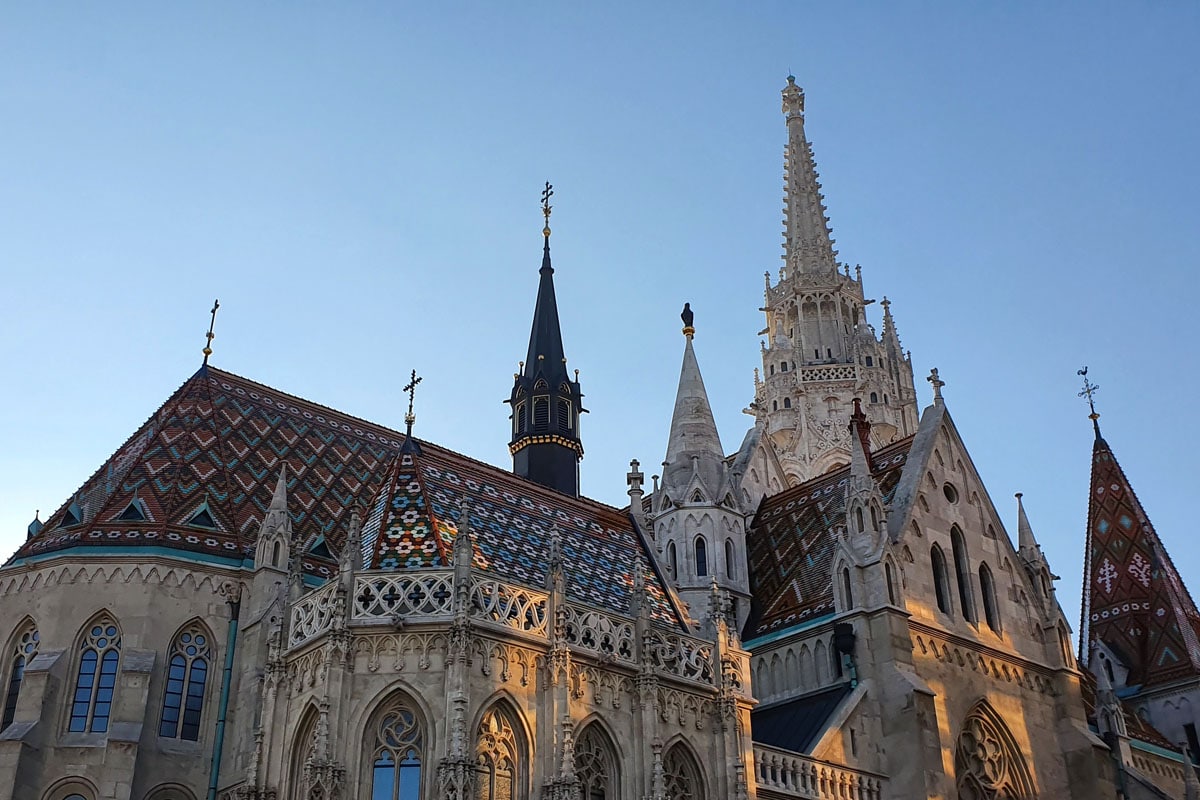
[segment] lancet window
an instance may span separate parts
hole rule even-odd
[[[683,745],[677,744],[667,752],[663,762],[666,796],[676,800],[704,800],[703,784],[699,767],[695,759]]]
[[[115,687],[120,651],[120,633],[115,621],[105,615],[88,624],[79,647],[80,657],[73,698],[69,727],[70,732],[107,732]]]
[[[522,774],[521,755],[517,733],[509,715],[502,708],[493,708],[485,715],[480,724],[476,749],[476,800],[518,800]]]
[[[377,722],[369,733],[372,765],[371,783],[372,787],[371,800],[420,800],[423,755],[423,733],[415,711],[401,699],[396,699],[376,717]]]
[[[192,623],[175,637],[171,647],[159,734],[162,738],[177,738],[190,741],[198,741],[208,676],[212,660],[211,637],[207,629],[199,623]]]
[[[616,759],[613,748],[607,736],[595,723],[586,727],[577,740],[574,751],[576,772],[581,784],[582,800],[616,800],[619,783]]]
[[[9,665],[9,673],[2,720],[0,724],[0,731],[13,722],[20,690],[23,680],[25,669],[37,653],[40,641],[40,635],[37,628],[31,621],[22,627],[16,638]]]
[[[968,621],[973,623],[977,622],[977,616],[975,612],[974,598],[970,578],[971,574],[964,537],[961,531],[957,526],[953,526],[951,530],[952,550],[960,601],[963,615]]]
[[[995,583],[990,568],[985,564],[980,564],[979,577],[986,622],[989,628],[997,633],[1001,633],[1001,628],[995,589]]]
[[[936,599],[939,610],[947,615],[951,612],[948,578],[945,558],[941,549],[938,545],[934,544],[931,548],[931,566],[933,574]]]
[[[708,570],[707,547],[704,537],[697,537],[694,544],[694,551],[696,572],[697,576],[703,577],[708,575]]]

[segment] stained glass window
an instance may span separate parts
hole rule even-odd
[[[421,788],[422,760],[422,732],[413,710],[402,701],[395,701],[378,718],[378,722],[373,731],[372,756],[371,800],[419,800]]]
[[[476,800],[515,800],[518,784],[519,769],[517,736],[512,722],[500,708],[490,710],[480,723],[476,753],[477,782],[476,787]]]
[[[80,659],[73,699],[69,727],[70,732],[107,732],[115,686],[120,648],[120,633],[114,621],[104,616],[89,625],[80,647]]]
[[[3,714],[3,718],[0,722],[0,731],[13,722],[20,690],[23,680],[24,672],[29,663],[37,653],[40,640],[39,632],[34,625],[28,624],[17,638],[12,657]]]
[[[207,679],[212,656],[210,635],[205,627],[194,623],[179,633],[172,644],[168,665],[167,681],[164,693],[162,714],[159,737],[198,741]]]

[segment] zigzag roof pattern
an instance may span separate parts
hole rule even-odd
[[[1085,555],[1080,646],[1080,660],[1086,664],[1092,641],[1099,639],[1120,655],[1130,671],[1127,684],[1147,686],[1200,675],[1200,614],[1113,452],[1098,430],[1093,449]]]
[[[834,528],[844,523],[850,466],[846,465],[763,500],[755,516],[747,540],[752,593],[756,602],[744,630],[744,639],[748,640],[786,629],[834,613],[832,574],[835,547]],[[893,498],[915,437],[910,436],[882,448],[871,455],[871,469],[888,504]]]
[[[288,465],[288,510],[305,571],[318,578],[332,577],[338,565],[308,551],[321,537],[334,553],[342,548],[352,508],[369,509],[363,532],[365,565],[391,570],[448,565],[462,496],[471,496],[477,566],[526,585],[544,587],[548,532],[558,525],[568,574],[567,591],[570,597],[622,613],[627,612],[634,562],[654,563],[649,551],[627,514],[598,502],[566,496],[497,468],[423,441],[420,455],[400,454],[405,435],[209,366],[195,372],[22,546],[8,563],[70,549],[156,547],[179,551],[179,555],[240,565],[250,561],[282,464]],[[661,578],[648,565],[646,587],[654,616],[671,624],[682,624],[680,615]],[[125,514],[133,503],[141,513]]]

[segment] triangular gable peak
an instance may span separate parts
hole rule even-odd
[[[762,500],[747,537],[747,547],[754,607],[744,631],[747,640],[805,624],[833,613],[835,609],[832,584],[833,561],[837,544],[835,530],[845,525],[846,497],[851,482],[850,467],[847,465]],[[907,437],[871,454],[871,471],[886,502],[891,503],[914,440]]]
[[[1121,655],[1129,672],[1128,685],[1152,685],[1200,675],[1200,614],[1108,443],[1098,435],[1093,446],[1081,624],[1081,658],[1086,659],[1092,640],[1099,640]]]

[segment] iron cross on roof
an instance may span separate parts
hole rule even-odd
[[[411,427],[415,420],[414,407],[415,390],[417,386],[424,378],[417,376],[415,369],[411,372],[411,378],[409,383],[403,387],[403,391],[407,392],[409,396],[408,409],[405,419],[407,425]]]
[[[211,310],[210,326],[206,334],[206,344],[202,351],[203,355],[203,365],[207,365],[212,352],[211,343],[215,337],[214,330],[216,313],[219,308],[219,300],[214,299],[214,304]]]
[[[1085,366],[1076,372],[1083,378],[1083,389],[1076,395],[1081,398],[1086,397],[1091,413],[1091,418],[1095,418],[1099,416],[1096,412],[1094,402],[1094,394],[1098,391],[1100,387],[1090,382],[1088,378],[1088,367]]]

